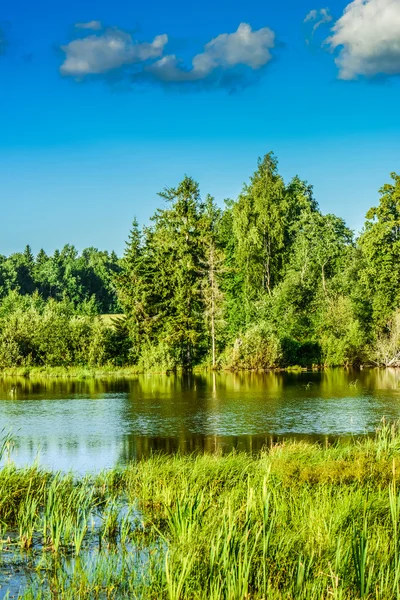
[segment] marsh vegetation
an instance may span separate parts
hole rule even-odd
[[[280,443],[254,456],[244,454],[153,457],[93,476],[80,478],[42,471],[37,467],[22,469],[7,463],[0,472],[1,572],[2,589],[19,598],[87,598],[244,599],[399,598],[400,588],[400,435],[398,426],[383,424],[374,438],[326,446],[295,442]]]

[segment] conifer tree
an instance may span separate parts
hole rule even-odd
[[[131,357],[135,362],[138,359],[143,341],[143,337],[146,330],[146,322],[148,318],[146,302],[146,284],[143,269],[144,259],[145,255],[142,246],[142,234],[137,221],[136,216],[133,221],[128,240],[126,244],[124,255],[121,262],[121,271],[116,274],[115,279],[118,297],[119,301],[125,312],[127,321],[127,325],[133,345]]]
[[[201,262],[204,256],[201,240],[201,218],[203,209],[198,184],[191,178],[186,176],[176,188],[167,188],[159,195],[171,204],[170,208],[157,211],[153,219],[154,224],[148,238],[150,254],[154,265],[153,269],[155,292],[158,300],[157,315],[165,324],[159,328],[169,345],[178,350],[181,365],[185,368],[191,368],[197,355],[201,354],[204,331],[204,305],[201,293]]]

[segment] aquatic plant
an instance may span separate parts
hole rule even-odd
[[[246,600],[321,599],[398,599],[400,595],[400,437],[398,425],[383,423],[375,437],[325,446],[291,442],[284,442],[253,456],[241,453],[227,455],[165,456],[160,455],[91,477],[75,478],[69,474],[50,474],[35,468],[21,470],[7,464],[0,472],[1,567],[0,578],[11,572],[20,589],[20,598],[105,598]]]

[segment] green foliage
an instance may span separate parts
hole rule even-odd
[[[374,318],[378,324],[384,325],[393,310],[400,306],[400,289],[398,283],[400,279],[400,176],[391,173],[393,184],[385,184],[380,190],[380,201],[378,207],[371,208],[367,213],[367,219],[364,230],[360,238],[359,242],[364,258],[364,268],[362,272],[362,279],[366,293],[370,299]]]
[[[285,223],[287,207],[286,203],[284,183],[277,170],[277,160],[271,152],[265,156],[263,160],[259,160],[257,170],[250,179],[250,184],[245,187],[233,209],[233,230],[236,241],[236,257],[239,265],[244,271],[244,297],[247,302],[254,300],[259,296],[260,291],[266,291],[270,293],[280,275],[285,247]]]
[[[189,369],[205,355],[215,341],[215,330],[218,317],[220,297],[217,279],[222,252],[217,248],[216,229],[220,214],[210,197],[205,204],[201,201],[198,185],[188,176],[177,187],[164,190],[160,195],[170,203],[170,207],[163,210],[159,209],[152,219],[153,225],[140,232],[135,221],[122,263],[122,270],[117,280],[119,298],[127,316],[127,324],[133,344],[133,358],[141,364],[150,365],[155,368],[174,368],[178,365]]]
[[[301,367],[311,367],[322,363],[321,343],[306,339],[300,342],[297,339],[289,337],[284,337],[280,339],[282,358],[279,364],[283,367],[289,367],[297,365]]]
[[[145,371],[173,371],[180,366],[180,358],[179,349],[161,340],[157,345],[145,342],[141,350],[140,357],[138,364],[141,369]]]
[[[252,326],[236,339],[232,347],[228,349],[224,357],[224,366],[234,369],[265,369],[278,366],[282,357],[282,350],[280,340],[269,324],[265,322],[261,322]]]
[[[53,256],[49,256],[41,249],[35,259],[29,246],[26,247],[23,253],[15,253],[8,257],[0,257],[0,298],[5,296],[11,291],[16,291],[22,295],[30,295],[37,291],[43,299],[52,298],[60,301],[65,297],[72,301],[77,309],[92,299],[96,307],[96,313],[103,312],[115,312],[119,309],[113,281],[113,277],[119,270],[119,262],[115,253],[102,252],[94,248],[86,248],[80,256],[72,245],[67,245],[60,251],[56,250]]]
[[[322,361],[326,366],[351,365],[357,365],[363,362],[366,344],[366,337],[360,325],[359,321],[355,318],[353,308],[350,299],[340,296],[325,304],[320,314],[320,321],[318,333],[318,338],[320,342],[322,354]]]
[[[59,302],[52,299],[46,302],[36,293],[32,296],[21,296],[12,291],[3,301],[0,311],[0,368],[27,365],[38,366],[42,365],[55,366],[87,365],[99,366],[111,363],[118,364],[118,356],[124,356],[120,348],[120,353],[115,352],[122,333],[104,324],[100,318],[94,315],[83,316],[76,313],[72,302],[66,299]]]
[[[387,321],[385,331],[380,333],[378,336],[373,349],[373,357],[376,363],[381,366],[400,366],[400,309],[397,309],[391,316],[391,318]]]
[[[69,599],[113,598],[226,600],[301,599],[305,600],[374,598],[396,600],[399,594],[400,460],[399,424],[383,424],[374,437],[326,445],[287,441],[270,447],[255,455],[237,452],[225,456],[208,454],[163,456],[158,454],[117,469],[86,477],[46,473],[34,467],[18,469],[10,463],[0,470],[0,507],[2,572],[9,577],[20,598],[49,600],[58,597]]]
[[[279,173],[277,158],[270,152],[259,160],[255,171],[236,200],[226,200],[222,210],[208,194],[203,201],[198,183],[186,175],[176,187],[167,188],[159,194],[168,204],[154,213],[150,225],[141,229],[134,219],[123,258],[88,247],[80,255],[74,246],[68,244],[50,256],[41,249],[35,258],[28,245],[23,252],[0,258],[0,367],[31,365],[131,365],[144,370],[192,369],[195,365],[258,369],[275,367],[323,365],[397,364],[399,352],[397,314],[400,304],[400,176],[392,174],[393,183],[382,186],[379,205],[368,210],[365,228],[357,241],[339,216],[321,214],[311,186],[296,175],[287,185]],[[95,315],[118,313],[122,308],[125,318],[111,325]]]

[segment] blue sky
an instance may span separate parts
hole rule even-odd
[[[42,247],[49,252],[70,242],[80,249],[90,246],[122,252],[134,214],[143,225],[163,201],[156,195],[164,186],[175,186],[185,173],[198,180],[203,194],[212,193],[221,204],[225,197],[236,197],[256,167],[257,157],[273,149],[278,158],[280,170],[286,181],[296,174],[311,183],[323,212],[333,212],[343,217],[352,229],[361,229],[367,209],[378,201],[378,188],[389,179],[390,171],[400,172],[400,4],[399,0],[358,0],[348,3],[336,0],[323,4],[309,0],[200,2],[191,6],[181,1],[142,3],[91,1],[65,3],[5,1],[0,10],[0,198],[2,209],[1,254],[22,250],[28,242],[36,253]]]

